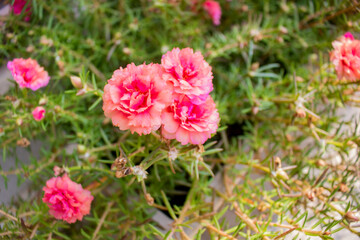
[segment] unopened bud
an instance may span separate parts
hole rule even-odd
[[[16,123],[19,127],[20,126],[23,124],[23,119],[19,118],[17,120],[16,118]]]
[[[282,34],[287,34],[288,33],[288,29],[286,27],[282,26],[281,27],[280,25],[279,30]]]
[[[316,163],[316,164],[318,167],[322,167],[326,166],[326,162],[322,159],[319,159]]]
[[[344,193],[345,193],[349,191],[349,189],[346,184],[342,183],[340,183],[339,186],[339,190]]]
[[[313,190],[311,189],[310,189],[306,191],[305,194],[307,198],[311,201],[313,201],[315,197],[315,194]]]
[[[46,105],[46,104],[48,100],[46,97],[44,97],[39,100],[39,105]]]
[[[127,55],[131,55],[132,51],[130,48],[124,47],[123,49],[123,53]]]
[[[360,220],[357,213],[351,212],[347,212],[345,215],[345,219],[350,222],[355,222],[360,221]]]
[[[257,115],[257,114],[259,111],[259,107],[257,106],[253,106],[251,109],[253,115]]]
[[[299,118],[303,118],[306,117],[306,112],[303,110],[305,109],[299,108],[297,110],[296,108],[295,116]]]
[[[78,89],[81,89],[83,86],[82,82],[80,78],[76,76],[71,76],[70,79],[73,86]]]
[[[54,166],[53,171],[54,171],[54,175],[57,176],[59,176],[63,171],[63,169],[57,166]]]
[[[260,66],[259,62],[256,62],[251,65],[251,69],[252,71],[256,71],[259,67]]]
[[[286,172],[281,168],[280,168],[276,170],[276,177],[281,179],[284,180],[288,180],[289,178]]]
[[[79,144],[78,146],[77,144],[77,149],[78,153],[83,154],[87,153],[86,152],[86,147],[83,145]]]

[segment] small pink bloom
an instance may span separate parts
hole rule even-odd
[[[29,0],[15,0],[13,6],[12,4],[11,8],[15,15],[20,15],[22,12],[24,7],[27,5],[27,7],[25,11],[25,15],[26,15],[24,20],[27,21],[31,20],[30,19],[31,13],[31,1]]]
[[[89,190],[84,190],[80,184],[74,182],[65,174],[61,177],[54,177],[48,180],[43,188],[44,193],[43,202],[47,204],[50,209],[49,212],[52,215],[57,219],[61,219],[69,223],[73,223],[77,221],[77,220],[81,221],[84,215],[90,214],[91,203],[93,198]]]
[[[8,69],[11,71],[12,75],[17,83],[19,84],[20,88],[29,88],[35,91],[41,87],[45,87],[48,83],[50,78],[44,68],[39,65],[36,60],[30,59],[26,59],[18,58],[8,62],[7,65]]]
[[[172,105],[165,110],[162,115],[162,120],[163,124],[162,131],[162,136],[167,139],[176,139],[183,145],[188,143],[195,144],[203,144],[207,139],[211,137],[211,134],[216,132],[220,118],[214,102],[209,94],[206,101],[199,105],[195,105],[187,96],[183,95],[179,99],[174,101]]]
[[[206,0],[203,5],[204,8],[208,13],[212,19],[214,25],[218,25],[220,24],[221,14],[222,14],[220,5],[217,1],[211,0]]]
[[[182,49],[175,48],[171,51],[170,51],[163,55],[161,62],[165,72],[163,76],[165,80],[169,81],[173,85],[175,94],[184,94],[188,96],[194,103],[199,104],[207,99],[208,94],[213,90],[212,79],[213,79],[211,66],[205,61],[200,51],[194,53],[193,49],[189,48]]]
[[[163,71],[160,65],[156,64],[144,64],[137,66],[132,63],[125,68],[121,68],[115,71],[113,75],[104,88],[103,101],[103,109],[106,117],[111,118],[113,124],[123,130],[130,129],[131,133],[136,132],[140,135],[147,134],[160,128],[161,124],[161,113],[167,106],[171,104],[172,98],[172,89],[171,85],[166,83],[162,78]]]
[[[57,176],[59,176],[61,174],[62,170],[63,169],[57,166],[54,166],[53,171],[54,171],[54,175]]]
[[[46,111],[45,110],[43,107],[39,106],[35,108],[32,112],[33,118],[37,121],[41,121],[45,116]]]
[[[348,38],[346,39],[354,40],[354,39],[353,35],[349,32],[346,32],[343,37]]]
[[[336,71],[339,78],[344,78],[351,81],[355,81],[360,79],[360,40],[355,40],[351,33],[347,33],[339,39],[332,43],[334,50],[330,54],[330,58],[335,66]]]

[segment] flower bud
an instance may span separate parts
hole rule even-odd
[[[87,149],[86,150],[86,146],[80,144],[78,145],[77,146],[77,150],[79,154],[85,154]]]
[[[23,124],[23,119],[19,118],[17,120],[16,118],[16,123],[19,127],[20,126]]]
[[[39,101],[39,105],[45,105],[47,103],[48,99],[45,97],[41,98]]]
[[[288,180],[289,178],[286,172],[281,168],[280,168],[276,170],[276,177],[283,180]]]
[[[80,89],[84,86],[83,85],[80,78],[76,76],[71,76],[70,79],[72,84],[75,88]]]
[[[350,211],[345,214],[345,219],[350,222],[355,222],[360,221],[360,219],[357,213],[351,212]]]
[[[153,205],[154,203],[154,198],[148,193],[146,193],[145,196],[145,198],[147,202],[149,205]]]

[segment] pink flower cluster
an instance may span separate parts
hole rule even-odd
[[[195,52],[189,48],[182,49],[174,48],[173,50],[164,54],[160,64],[144,64],[137,66],[132,63],[125,68],[121,68],[115,71],[104,88],[103,103],[103,109],[106,117],[111,118],[114,125],[119,127],[122,130],[130,129],[132,133],[136,132],[140,135],[150,133],[160,129],[164,138],[171,139],[176,139],[184,145],[188,143],[195,144],[202,144],[216,132],[219,121],[219,115],[217,111],[215,103],[209,94],[213,89],[211,68],[205,60],[200,52]]]
[[[338,40],[337,40],[332,43],[334,50],[330,54],[330,58],[335,67],[337,74],[340,79],[344,78],[348,80],[353,81],[360,80],[360,40],[356,40],[351,33],[348,32]]]
[[[77,220],[81,221],[84,215],[90,214],[91,203],[93,198],[89,190],[84,190],[80,184],[74,182],[65,174],[61,177],[54,177],[48,180],[43,188],[44,193],[43,202],[47,204],[50,209],[49,212],[52,215],[57,219],[63,220],[69,223],[73,223],[77,221]]]

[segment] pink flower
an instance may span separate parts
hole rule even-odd
[[[209,94],[205,102],[199,105],[195,105],[187,96],[183,95],[164,111],[162,115],[162,123],[163,121],[162,134],[165,139],[176,139],[183,145],[188,143],[195,144],[203,144],[207,139],[211,137],[211,134],[216,132],[220,119],[214,101]]]
[[[7,64],[8,69],[11,71],[12,75],[17,83],[19,84],[20,88],[29,88],[35,91],[41,87],[45,87],[48,83],[50,78],[44,68],[39,65],[36,60],[30,59],[24,59],[21,58],[17,59],[12,60],[14,61],[9,61]]]
[[[334,50],[330,54],[330,59],[335,66],[336,71],[339,79],[344,78],[351,81],[355,81],[360,79],[360,40],[355,40],[351,33],[347,33],[339,39],[332,43]]]
[[[22,12],[24,7],[27,5],[27,7],[25,11],[26,15],[24,19],[25,21],[29,21],[30,20],[31,12],[31,1],[27,0],[15,0],[13,6],[12,4],[11,8],[15,15],[20,15]]]
[[[54,177],[48,180],[43,188],[44,193],[43,202],[47,204],[50,209],[49,212],[52,215],[57,219],[61,219],[69,223],[73,223],[77,221],[77,220],[81,221],[84,215],[90,214],[91,203],[93,198],[89,190],[84,190],[80,184],[74,182],[65,174],[61,177]]]
[[[33,118],[37,121],[41,121],[45,116],[46,111],[45,110],[43,107],[39,106],[35,108],[32,112]]]
[[[198,51],[194,53],[193,49],[187,48],[180,50],[179,48],[175,48],[171,51],[170,51],[163,55],[161,62],[165,72],[164,75],[164,79],[168,81],[172,84],[174,88],[174,92],[178,94],[184,94],[188,96],[194,103],[199,104],[207,99],[208,94],[213,90],[212,80],[213,78],[212,74],[211,67],[204,59],[201,53]]]
[[[221,14],[222,14],[220,5],[217,1],[211,0],[206,0],[203,5],[204,8],[208,13],[212,19],[214,25],[218,25],[220,24]]]
[[[171,104],[172,98],[172,89],[171,85],[167,84],[162,78],[163,71],[160,65],[156,64],[144,64],[137,66],[132,63],[125,68],[121,68],[115,71],[112,77],[108,82],[104,89],[103,100],[103,109],[106,117],[111,118],[113,124],[123,130],[130,129],[131,133],[136,132],[140,135],[147,134],[160,128],[161,124],[161,113],[167,106]]]

